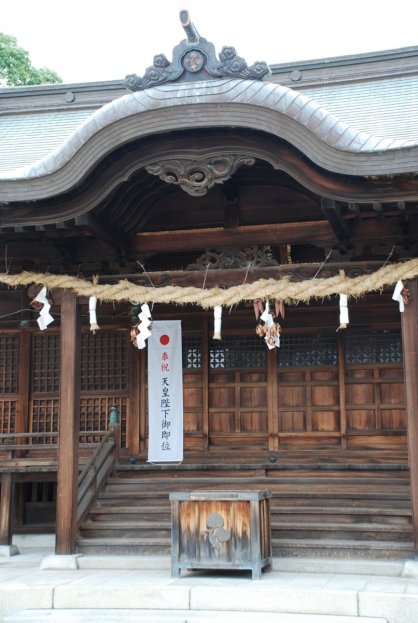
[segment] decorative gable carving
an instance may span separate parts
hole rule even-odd
[[[249,67],[243,58],[238,55],[234,47],[230,46],[223,46],[218,58],[213,44],[200,36],[190,19],[188,11],[182,10],[180,14],[180,21],[188,37],[173,49],[173,58],[171,64],[164,54],[154,56],[153,66],[147,68],[143,77],[133,74],[127,75],[124,84],[130,91],[138,91],[167,82],[205,80],[212,78],[232,77],[255,80],[262,80],[271,73],[268,65],[264,62],[258,61]]]
[[[215,183],[219,184],[229,179],[238,168],[243,165],[251,166],[255,163],[255,159],[245,155],[227,154],[216,156],[212,156],[205,160],[194,160],[182,159],[168,160],[152,163],[144,168],[147,172],[158,177],[165,182],[180,186],[187,194],[198,197],[204,196]]]

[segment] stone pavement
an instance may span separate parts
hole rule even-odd
[[[12,557],[0,556],[0,622],[5,623],[63,623],[111,623],[311,623],[418,623],[418,562],[400,562],[274,559],[272,570],[264,572],[260,580],[252,580],[250,572],[190,572],[179,578],[171,578],[169,557],[105,557],[85,555],[77,557],[54,557],[52,548],[20,548],[21,554]],[[61,568],[51,569],[56,558]]]

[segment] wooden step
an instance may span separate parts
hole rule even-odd
[[[329,539],[325,540],[307,539],[302,540],[293,538],[289,539],[276,538],[272,540],[272,550],[274,556],[307,557],[319,557],[346,558],[347,556],[359,558],[367,558],[384,560],[395,559],[403,559],[412,557],[413,553],[413,544],[409,542],[385,541],[362,541],[350,539],[336,540]]]
[[[346,453],[346,462],[333,462],[334,457],[325,454],[321,457],[317,451],[311,455],[317,459],[311,464],[296,453],[286,455],[287,466],[251,465],[242,460],[237,466],[227,463],[208,465],[207,469],[198,464],[165,467],[144,465],[114,471],[83,524],[78,542],[79,550],[87,553],[130,554],[170,553],[171,513],[169,493],[175,491],[211,490],[226,491],[262,490],[271,492],[270,511],[273,554],[280,556],[293,556],[368,557],[380,559],[403,558],[413,553],[409,473],[396,454],[387,453],[378,460],[365,463],[360,461],[361,454]]]

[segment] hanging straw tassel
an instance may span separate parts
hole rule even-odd
[[[262,300],[258,298],[253,301],[253,304],[256,321],[258,321],[258,320],[260,316],[263,312],[264,311],[263,306]]]
[[[97,298],[93,296],[89,298],[89,314],[90,326],[90,330],[95,335],[96,331],[100,329],[100,328],[97,322],[96,305],[97,307]]]
[[[282,300],[276,299],[275,302],[275,315],[277,319],[279,316],[280,315],[284,320],[285,316],[285,308],[284,303]]]
[[[222,311],[222,307],[220,306],[215,306],[214,309],[214,330],[213,339],[216,340],[221,340],[221,325]]]

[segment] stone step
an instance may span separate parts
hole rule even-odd
[[[32,610],[23,611],[7,616],[3,619],[4,623],[157,623],[387,623],[387,619],[379,617],[363,617],[330,615],[300,614],[253,612],[212,611],[194,610],[153,610],[123,609],[119,610],[111,609],[56,609],[50,610],[44,609]]]

